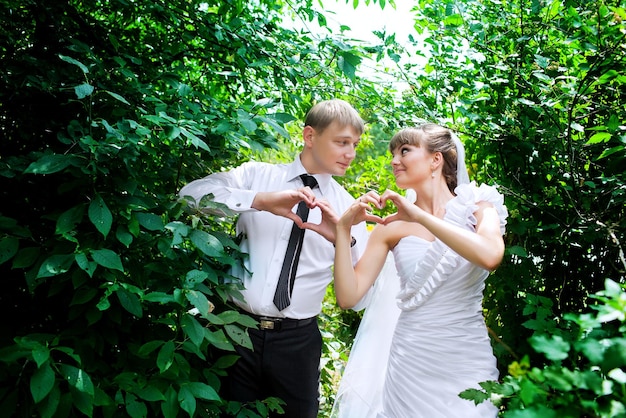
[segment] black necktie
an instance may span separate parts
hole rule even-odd
[[[278,310],[281,311],[290,305],[292,292],[300,254],[301,252],[305,230],[300,228],[294,223],[289,240],[282,268],[280,273],[278,282],[273,301]],[[308,220],[309,209],[303,200],[298,204],[297,213],[304,223]],[[312,188],[318,186],[317,182],[313,176],[305,174],[300,176],[305,186]]]

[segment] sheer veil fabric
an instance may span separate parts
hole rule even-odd
[[[460,258],[439,241],[434,245],[416,238],[402,240],[404,248],[389,254],[382,270],[375,283],[372,299],[365,311],[350,352],[349,360],[343,373],[331,414],[331,418],[370,418],[391,416],[395,418],[405,418],[399,416],[383,414],[383,396],[388,367],[395,367],[396,371],[406,366],[398,358],[390,360],[391,343],[400,316],[410,312],[402,322],[410,328],[417,324],[409,315],[420,316],[413,313],[436,289],[442,285],[441,278],[458,266]],[[464,148],[458,137],[452,134],[457,150],[457,190],[464,195],[460,200],[470,202],[475,195],[469,185],[469,177],[466,169]],[[474,211],[471,204],[453,203],[446,210],[457,213],[451,221],[462,223],[466,222],[467,214]],[[476,284],[470,290],[481,303],[482,283],[477,273],[468,271],[472,267],[466,266],[464,276],[475,277]],[[406,396],[416,396],[415,391],[423,388],[411,388],[411,383],[406,380],[401,383],[397,380],[393,389],[387,390],[412,392]],[[422,356],[414,347],[416,342],[400,338],[398,343],[405,345],[406,350],[413,350],[412,356]],[[431,266],[433,271],[423,274],[426,280],[411,282],[423,269]],[[419,248],[426,261],[415,264],[414,248]],[[421,412],[422,416],[446,416],[447,411]],[[426,336],[417,335],[410,338],[426,339],[422,345],[427,349],[431,338],[427,332]],[[487,405],[487,412],[479,412],[476,416],[494,416],[493,406]],[[436,321],[442,310],[429,313],[427,305],[425,316],[432,315],[432,320]],[[481,335],[480,350],[489,344],[485,328],[485,336]],[[479,189],[493,196],[495,189],[485,186]],[[432,280],[429,276],[438,276],[440,281]],[[453,332],[442,338],[454,338]],[[411,270],[398,275],[402,268]],[[457,283],[448,283],[449,288]],[[441,298],[443,291],[436,295]],[[426,355],[421,363],[428,360]],[[413,246],[410,252],[407,246]],[[403,399],[394,402],[403,403]],[[429,265],[428,259],[434,260]]]
[[[392,254],[389,253],[379,276],[376,281],[369,304],[365,311],[353,343],[348,362],[342,376],[339,389],[330,416],[336,418],[363,418],[374,417],[382,408],[382,391],[387,369],[387,362],[393,333],[401,310],[394,301],[400,289],[400,284]]]

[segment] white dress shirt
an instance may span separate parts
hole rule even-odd
[[[243,239],[240,245],[241,251],[248,254],[244,261],[245,269],[239,266],[233,268],[231,274],[241,279],[245,288],[242,292],[245,302],[234,300],[243,310],[259,315],[299,319],[310,318],[320,313],[326,288],[332,280],[332,266],[334,262],[334,245],[312,230],[305,231],[304,241],[289,307],[279,312],[273,302],[274,295],[292,227],[294,222],[286,218],[251,208],[256,192],[267,192],[302,188],[303,184],[299,176],[306,173],[298,157],[294,162],[287,164],[273,164],[261,162],[248,162],[230,171],[212,174],[204,178],[193,181],[180,189],[179,196],[192,196],[198,203],[203,196],[212,193],[215,201],[225,204],[232,210],[240,214],[237,223],[237,234],[243,233]],[[328,174],[315,174],[319,187],[312,190],[315,194],[328,200],[339,216],[354,202],[354,198],[346,191]],[[352,250],[353,262],[357,262],[365,247],[368,234],[364,223],[352,227],[352,235],[358,240]],[[317,223],[321,222],[321,211],[316,207],[310,211],[308,222]]]

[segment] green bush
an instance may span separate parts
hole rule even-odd
[[[528,295],[526,313],[535,317],[525,323],[526,327],[535,330],[529,342],[534,351],[545,358],[545,364],[539,362],[535,366],[528,356],[509,364],[509,374],[500,382],[482,382],[483,391],[473,390],[466,391],[462,396],[479,401],[488,397],[503,407],[502,418],[553,418],[562,417],[573,418],[592,417],[613,418],[626,416],[626,285],[621,285],[611,280],[606,280],[604,290],[589,297],[597,302],[591,306],[592,312],[577,314],[566,314],[560,322],[555,319],[550,299]]]
[[[229,282],[228,268],[243,259],[230,218],[191,212],[176,194],[185,182],[246,161],[249,151],[276,147],[281,138],[289,138],[288,123],[302,118],[305,110],[318,99],[362,92],[351,85],[361,52],[331,38],[315,44],[308,35],[282,26],[283,4],[272,1],[233,1],[39,2],[25,0],[2,3],[0,43],[4,66],[0,79],[0,202],[0,272],[4,286],[0,305],[3,321],[0,337],[0,412],[13,416],[241,416],[267,416],[268,410],[281,408],[276,398],[246,406],[226,402],[219,396],[221,379],[235,360],[233,344],[249,345],[246,328],[256,323],[232,309],[226,298],[238,289]],[[305,2],[292,10],[312,19],[319,18]]]

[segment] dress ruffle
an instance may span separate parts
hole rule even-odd
[[[457,267],[462,260],[457,254],[441,241],[436,239],[425,254],[423,259],[416,267],[415,273],[405,284],[402,291],[398,295],[398,304],[399,308],[406,311],[415,309],[423,304],[441,285]],[[456,197],[447,203],[444,220],[467,229],[474,231],[476,226],[477,220],[474,214],[478,208],[477,202],[489,202],[494,206],[500,218],[500,225],[501,233],[504,234],[508,213],[504,203],[504,198],[495,187],[483,184],[479,188],[473,183],[460,185],[455,189]]]

